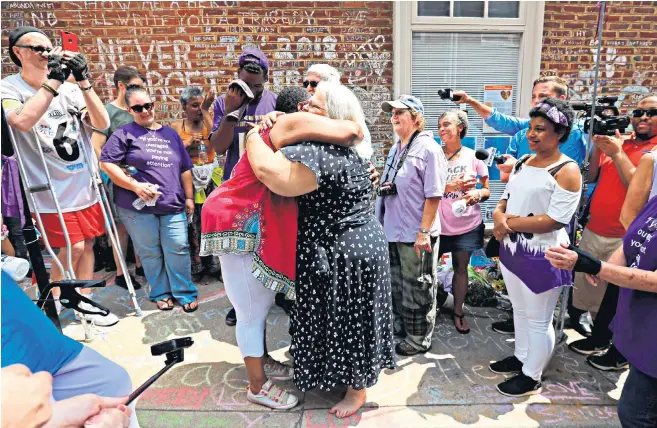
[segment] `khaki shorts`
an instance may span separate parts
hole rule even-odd
[[[602,285],[596,286],[591,285],[587,280],[584,274],[580,273],[575,274],[573,297],[573,304],[576,308],[590,312],[593,319],[595,319],[606,290],[606,282]],[[595,257],[603,261],[608,260],[613,253],[622,245],[622,238],[611,238],[600,236],[585,228],[582,234],[580,248],[590,253]]]

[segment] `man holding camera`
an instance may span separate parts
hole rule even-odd
[[[629,139],[623,139],[617,129],[615,136],[599,135],[593,136],[594,147],[591,154],[588,181],[599,181],[591,200],[589,220],[582,234],[580,248],[592,254],[600,260],[608,260],[612,253],[621,245],[625,230],[620,220],[621,209],[626,196],[628,186],[643,154],[653,150],[657,145],[657,94],[651,94],[641,99],[632,114],[631,122],[634,132]],[[573,304],[579,309],[590,312],[595,322],[591,337],[573,342],[568,346],[575,352],[588,356],[587,361],[596,368],[603,370],[620,370],[627,366],[627,361],[611,343],[612,334],[608,327],[615,314],[618,297],[618,287],[612,284],[605,284],[595,287],[588,282],[584,275],[578,274],[575,278],[575,287],[573,295]]]
[[[504,164],[498,165],[501,175],[501,180],[507,182],[511,171],[517,160],[524,155],[533,153],[530,149],[526,134],[530,120],[509,116],[499,112],[496,108],[486,105],[475,99],[470,97],[464,91],[454,91],[454,97],[462,97],[454,103],[459,104],[468,104],[484,119],[487,124],[498,131],[512,136],[505,155],[506,160]],[[568,95],[568,86],[565,80],[557,76],[542,76],[534,81],[533,85],[531,107],[535,107],[542,99],[550,97],[566,100]],[[581,124],[575,124],[567,141],[561,145],[561,152],[573,159],[581,166],[586,155],[586,141],[585,132]]]
[[[18,27],[9,34],[9,56],[20,69],[20,73],[3,78],[0,85],[3,108],[10,126],[30,183],[34,185],[48,183],[48,177],[43,169],[40,151],[44,155],[49,175],[61,209],[71,245],[71,257],[76,278],[84,280],[93,278],[94,259],[93,240],[105,233],[104,218],[99,198],[93,188],[88,163],[83,151],[91,149],[83,139],[82,118],[89,119],[92,129],[103,130],[109,126],[108,114],[89,80],[88,64],[83,55],[54,46],[43,31],[33,27]],[[57,207],[49,191],[34,194],[37,207],[41,215],[45,235],[53,248],[60,248],[58,258],[64,266],[68,266],[68,251],[65,234],[60,224]],[[118,318],[112,314],[105,316],[98,314],[86,316],[98,326],[109,326],[118,323]],[[58,281],[64,277],[54,263],[51,272],[51,281]],[[89,304],[82,303],[80,308],[95,311]],[[66,82],[71,75],[75,78],[76,84]],[[91,294],[91,289],[81,289],[82,294]]]

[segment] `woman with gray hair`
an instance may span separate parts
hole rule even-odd
[[[314,94],[319,83],[323,82],[340,85],[340,72],[333,67],[327,64],[313,64],[308,70],[303,85],[310,94]],[[363,138],[360,142],[356,144],[354,148],[360,157],[369,162],[373,154],[373,150],[371,142],[371,137],[364,115],[361,113],[361,118],[357,121],[360,125],[363,132]],[[356,102],[359,102],[356,97]],[[369,166],[372,166],[371,161]]]
[[[452,284],[452,292],[454,296],[454,322],[457,331],[462,334],[468,334],[470,329],[464,317],[464,303],[468,285],[468,266],[472,252],[483,247],[484,227],[479,203],[490,196],[488,178],[488,171],[486,165],[475,157],[475,151],[462,145],[461,139],[466,136],[469,125],[467,114],[463,111],[454,109],[445,112],[439,117],[438,132],[448,164],[447,183],[439,211],[442,229],[440,237],[439,254],[452,253],[454,273]],[[477,182],[481,183],[481,188],[477,188]]]
[[[425,254],[433,251],[440,234],[439,204],[444,192],[447,169],[447,162],[431,131],[425,131],[424,106],[418,98],[404,94],[397,100],[382,103],[382,110],[392,114],[391,121],[394,130],[399,139],[390,150],[382,176],[382,183],[377,191],[376,213],[385,231],[390,258],[390,267],[392,278],[393,308],[395,335],[401,338],[394,350],[399,354],[407,357],[430,350],[435,322],[437,285],[431,280],[432,270],[431,255]]]
[[[200,87],[188,86],[181,92],[180,101],[184,118],[171,123],[171,127],[178,133],[194,165],[192,172],[194,187],[194,201],[196,206],[193,218],[188,228],[192,273],[194,280],[200,280],[205,273],[217,276],[220,271],[220,263],[218,257],[214,256],[200,257],[201,225],[201,217],[202,207],[206,198],[221,182],[221,174],[212,174],[218,167],[216,160],[216,154],[209,141],[209,136],[213,123],[209,111],[215,98],[212,89],[206,95]]]
[[[263,141],[256,129],[247,133],[247,155],[257,176],[271,191],[283,196],[297,196],[298,216],[296,283],[296,303],[291,320],[292,345],[290,349],[294,360],[294,382],[300,390],[307,391],[316,387],[332,389],[339,385],[348,386],[346,396],[329,411],[342,419],[356,412],[366,402],[366,389],[375,385],[381,369],[395,367],[392,349],[392,310],[389,261],[383,229],[374,216],[371,196],[372,188],[366,163],[348,148],[313,142],[306,142],[282,148],[276,153]],[[358,100],[349,89],[341,85],[321,83],[304,109],[316,115],[357,122],[363,116]],[[271,139],[274,146],[286,145],[273,132],[286,124],[280,120],[272,129]]]

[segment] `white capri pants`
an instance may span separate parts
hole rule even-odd
[[[221,267],[226,293],[235,310],[237,319],[236,330],[236,340],[243,358],[250,357],[262,357],[264,353],[264,335],[267,315],[274,302],[276,293],[266,287],[254,277],[251,271],[253,256],[250,252],[246,254],[226,254],[220,256]]]
[[[500,263],[504,280],[513,308],[513,312],[515,332],[515,355],[523,364],[522,372],[527,376],[537,381],[541,380],[542,372],[549,362],[551,354],[555,345],[555,333],[552,323],[553,315],[561,288],[555,288],[536,295],[519,278]]]

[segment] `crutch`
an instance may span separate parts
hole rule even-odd
[[[89,171],[96,194],[100,195],[103,205],[103,213],[105,224],[105,228],[110,239],[111,244],[117,253],[120,264],[124,274],[129,294],[135,308],[135,316],[142,316],[142,311],[138,302],[130,274],[125,261],[120,244],[118,230],[112,213],[108,196],[98,168],[99,164],[94,151],[91,147],[91,140],[86,129],[81,122],[81,114],[77,113],[73,115],[77,117],[80,124],[81,135],[83,135],[86,142],[85,147],[80,149],[89,167]]]
[[[16,142],[11,126],[7,126],[7,130],[14,150],[19,167],[19,171],[26,195],[28,195],[32,203],[32,208],[37,220],[37,223],[42,232],[42,236],[44,244],[53,261],[61,271],[65,280],[76,280],[72,265],[71,244],[63,216],[50,175],[41,145],[37,144],[42,165],[44,171],[46,176],[46,183],[32,184],[27,176],[21,155],[20,148]],[[54,202],[58,218],[65,238],[67,251],[67,260],[69,269],[65,270],[49,243],[43,224],[34,193],[49,192]],[[93,331],[83,313],[76,312],[79,316],[84,329],[85,339],[86,342],[93,341],[94,337]],[[50,296],[40,296],[40,299],[46,299]],[[34,134],[34,140],[38,142],[38,137]],[[33,127],[30,132],[37,134]]]
[[[597,32],[597,50],[594,75],[591,114],[591,118],[595,117],[599,71],[601,56],[601,52],[605,12],[606,2],[601,0],[598,4],[600,8]],[[587,134],[587,140],[586,153],[582,169],[582,196],[578,210],[574,216],[573,229],[571,232],[571,242],[575,243],[578,222],[584,208],[584,194],[586,190],[587,180],[587,175],[589,167],[589,159],[592,148],[592,132],[594,120],[590,120],[590,128]],[[565,319],[567,311],[569,297],[569,293],[568,289],[564,287],[561,294],[561,305],[557,321],[557,342],[559,339],[564,329]],[[555,346],[551,358],[556,352],[558,346]]]

